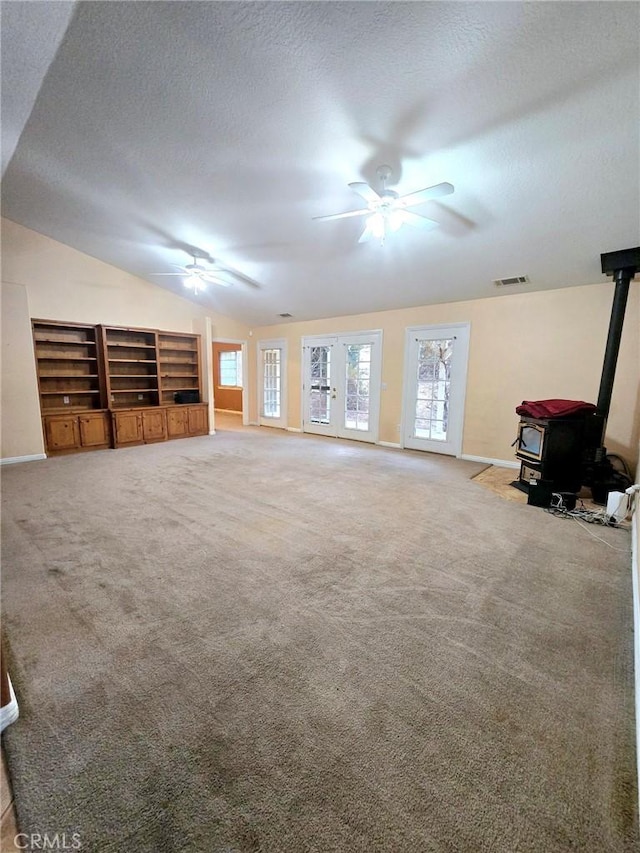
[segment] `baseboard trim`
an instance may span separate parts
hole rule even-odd
[[[32,454],[34,455],[29,455],[17,457],[8,457],[0,459],[0,465],[4,465],[21,463],[26,462],[47,460],[46,454]]]
[[[402,449],[402,444],[395,442],[379,441],[376,443],[380,446],[390,448],[398,449]]]
[[[470,461],[514,469],[520,469],[520,463],[516,461],[491,458],[465,454],[462,454],[458,457],[466,461]]]
[[[296,433],[301,433],[302,431],[302,429],[293,427],[285,427],[286,431]]]
[[[9,686],[10,700],[8,704],[0,708],[0,733],[9,725],[17,720],[19,716],[19,709],[9,674],[7,674],[8,686]]]

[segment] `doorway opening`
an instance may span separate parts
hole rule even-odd
[[[212,341],[212,363],[214,408],[216,412],[225,413],[230,417],[235,417],[243,424],[248,423],[247,388],[248,383],[247,378],[246,342],[222,339]]]

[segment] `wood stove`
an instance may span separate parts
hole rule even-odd
[[[582,486],[588,486],[596,503],[606,504],[608,491],[623,490],[630,485],[630,479],[612,466],[604,444],[607,418],[609,413],[614,379],[630,282],[640,268],[640,247],[601,254],[602,273],[614,277],[615,289],[597,405],[583,404],[591,407],[591,412],[585,409],[570,416],[532,417],[525,414],[521,419],[516,440],[516,456],[521,461],[520,478],[514,485],[529,493],[531,485],[545,485],[536,491],[578,492]],[[553,403],[572,401],[539,401]]]
[[[600,442],[602,419],[591,411],[566,417],[537,418],[524,415],[521,418],[515,443],[517,458],[521,461],[519,481],[526,492],[531,484],[548,484],[550,490],[558,492],[578,492],[583,484],[585,470],[593,459]]]

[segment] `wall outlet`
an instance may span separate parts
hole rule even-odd
[[[70,403],[70,399],[69,396],[63,396],[63,402],[66,406],[67,405]]]
[[[138,400],[143,400],[143,394],[138,394]]]

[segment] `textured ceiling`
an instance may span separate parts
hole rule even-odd
[[[523,3],[343,2],[79,2],[2,181],[4,216],[148,280],[186,295],[180,279],[150,275],[189,261],[188,251],[221,259],[251,279],[224,290],[211,284],[196,300],[253,326],[275,323],[281,311],[306,319],[497,295],[494,278],[528,274],[532,283],[513,290],[548,289],[602,281],[599,253],[637,245],[640,231],[639,120],[639,4],[619,2]],[[348,181],[377,182],[375,168],[384,162],[393,167],[393,183],[402,194],[448,180],[456,193],[413,209],[441,223],[431,232],[404,227],[384,243],[357,244],[364,223],[360,217],[321,223],[311,217],[362,208]],[[27,38],[8,23],[2,33],[44,61],[47,39]]]

